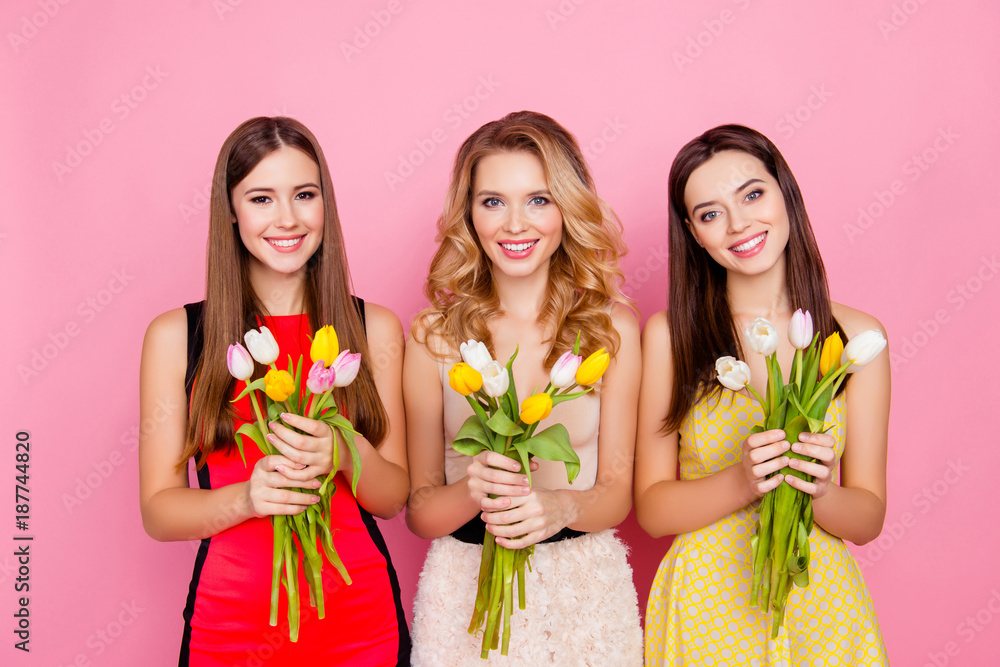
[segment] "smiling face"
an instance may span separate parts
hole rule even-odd
[[[562,214],[551,198],[542,161],[530,152],[501,152],[486,156],[478,162],[474,179],[471,212],[472,221],[480,242],[494,269],[510,277],[523,277],[531,275],[541,269],[547,270],[551,257],[560,245],[562,236]]]
[[[251,256],[251,276],[264,271],[271,271],[282,274],[294,274],[303,272],[307,261],[316,251],[322,242],[324,222],[324,206],[320,184],[319,166],[307,154],[296,148],[283,146],[262,159],[247,176],[232,189],[231,200],[241,239]]]
[[[740,151],[723,151],[710,158],[691,173],[684,190],[684,200],[687,213],[686,225],[696,240],[717,263],[727,270],[750,275],[760,274],[783,262],[789,235],[789,221],[782,192],[778,183],[759,159]]]

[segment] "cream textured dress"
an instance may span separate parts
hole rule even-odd
[[[876,613],[858,565],[842,541],[815,525],[810,536],[810,582],[808,588],[792,587],[787,604],[784,625],[776,640],[770,639],[771,615],[748,607],[752,570],[750,540],[757,517],[758,501],[707,527],[677,536],[661,563],[650,592],[646,613],[645,650],[647,666],[783,666],[787,667],[857,665],[872,667],[888,665]],[[755,424],[763,423],[763,412],[741,395],[723,389],[722,397],[702,399],[689,413],[680,428],[680,478],[686,480],[703,478],[739,461],[741,443]],[[827,415],[827,427],[832,425],[838,458],[843,453],[846,417],[842,396],[836,399]]]
[[[526,575],[526,610],[514,609],[508,657],[491,650],[489,660],[480,659],[481,637],[467,633],[475,599],[482,547],[447,537],[434,539],[425,561],[414,602],[412,664],[419,666],[493,665],[536,667],[542,665],[633,667],[642,665],[642,638],[637,598],[625,546],[610,529],[557,542],[537,544]],[[564,464],[544,461],[532,475],[534,485],[550,489],[568,488],[586,490],[596,483],[600,399],[592,394],[556,405],[550,416],[539,424],[539,431],[556,422],[565,425],[581,461],[580,473],[572,485],[568,484]],[[462,478],[471,459],[455,452],[451,446],[455,434],[472,411],[465,398],[450,389],[446,373],[451,364],[438,363],[444,394],[445,469],[447,484]],[[527,396],[529,387],[518,387],[519,396]]]

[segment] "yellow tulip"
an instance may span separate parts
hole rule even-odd
[[[452,389],[464,396],[468,396],[477,391],[482,387],[483,380],[481,374],[465,362],[460,362],[455,364],[449,372],[449,383]]]
[[[606,352],[606,348],[602,348],[592,354],[583,361],[576,373],[576,380],[577,384],[585,386],[592,385],[602,378],[610,363],[610,355]]]
[[[290,373],[283,370],[270,369],[266,374],[264,379],[265,383],[265,394],[274,401],[278,402],[286,400],[294,391],[295,383]]]
[[[533,424],[549,416],[553,406],[552,400],[549,394],[543,392],[531,396],[527,398],[522,402],[521,407],[520,420],[526,424]]]
[[[323,360],[325,367],[329,367],[333,364],[339,353],[339,343],[337,335],[333,327],[328,325],[319,329],[315,334],[313,338],[310,350],[310,356],[313,363],[319,360]]]
[[[838,332],[835,332],[825,339],[822,347],[820,359],[820,375],[824,375],[831,369],[839,368],[844,346]]]

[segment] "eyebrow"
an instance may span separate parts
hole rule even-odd
[[[764,183],[763,179],[756,178],[752,178],[747,181],[735,189],[734,192],[739,192],[745,189],[749,186],[756,183]],[[713,200],[713,201],[706,202],[699,204],[692,208],[691,212],[692,216],[698,209],[718,204],[718,202]]]
[[[485,196],[497,196],[499,197],[504,196],[500,193],[495,191],[487,190],[479,190],[475,195],[476,197]],[[546,189],[541,190],[537,190],[529,193],[526,195],[530,197],[534,196],[543,195],[551,196],[551,192]]]
[[[256,187],[248,190],[243,194],[257,193],[255,192],[272,193],[276,191],[272,188],[264,187]],[[313,188],[320,189],[319,186],[313,183],[308,183],[300,185],[294,187],[293,190],[296,191],[308,188]]]

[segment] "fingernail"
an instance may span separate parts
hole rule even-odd
[[[308,466],[305,464],[304,464],[299,463],[295,464],[296,469],[300,469],[299,470],[306,468]]]
[[[522,487],[522,492],[526,494],[529,493],[530,493],[530,487],[524,486],[526,487]]]
[[[529,482],[528,477],[524,476],[521,478],[522,484],[526,485],[530,483]]]
[[[281,466],[276,466],[275,471],[279,472],[280,473],[284,473],[285,471],[283,467]]]
[[[283,420],[284,420],[288,417],[289,413],[283,412],[280,414],[280,418]]]
[[[320,501],[320,497],[318,496],[312,496],[312,498],[311,502],[314,504]]]
[[[313,480],[312,484],[313,488],[319,488],[321,485],[320,481],[318,480]]]
[[[796,443],[791,446],[791,449],[795,452],[799,452],[803,449],[802,448],[801,444],[797,443]]]

